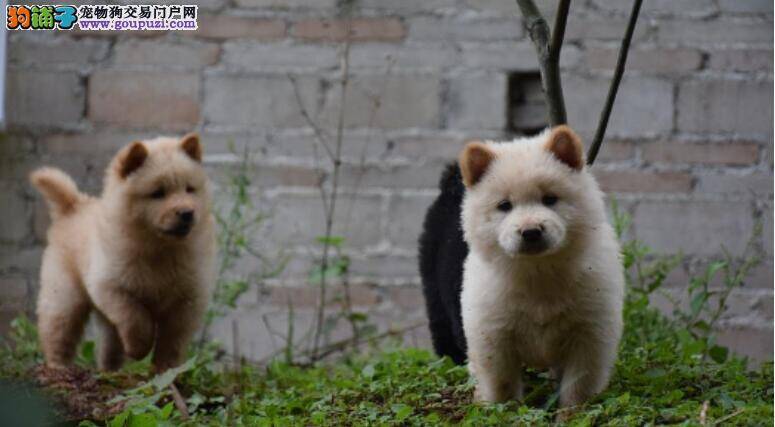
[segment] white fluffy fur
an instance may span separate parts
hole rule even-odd
[[[525,365],[541,368],[550,368],[561,375],[560,404],[564,407],[578,404],[600,392],[607,384],[615,358],[622,329],[623,275],[616,238],[606,219],[602,194],[594,178],[586,169],[574,170],[558,160],[546,147],[550,131],[537,136],[505,143],[486,143],[496,155],[480,181],[468,188],[462,208],[463,230],[471,251],[465,261],[462,297],[462,318],[468,346],[469,368],[477,381],[477,399],[485,401],[502,401],[522,397],[521,369]],[[534,255],[519,253],[519,228],[542,226],[550,247],[545,251]],[[505,214],[495,208],[503,198],[511,201],[513,209]],[[559,201],[553,206],[543,206],[541,199],[546,194],[556,195]]]

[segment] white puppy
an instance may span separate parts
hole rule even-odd
[[[617,240],[606,219],[602,194],[594,178],[584,167],[583,145],[577,135],[568,126],[560,126],[532,138],[520,139],[508,143],[470,142],[460,156],[460,168],[467,189],[462,208],[463,231],[470,250],[465,262],[461,300],[463,326],[468,348],[469,368],[477,381],[477,400],[500,401],[522,398],[521,370],[524,365],[551,369],[561,376],[560,405],[566,407],[581,403],[603,390],[607,384],[615,359],[623,325],[622,312],[624,281]]]

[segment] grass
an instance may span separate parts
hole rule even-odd
[[[219,352],[210,345],[179,370],[177,382],[191,414],[186,421],[174,407],[166,387],[175,375],[146,378],[147,361],[135,362],[117,374],[94,374],[84,371],[64,379],[67,384],[81,380],[93,383],[80,389],[63,387],[63,383],[49,382],[45,394],[64,405],[80,393],[91,393],[92,414],[102,414],[105,418],[87,416],[91,412],[82,410],[74,416],[66,409],[54,416],[61,419],[69,416],[74,425],[142,426],[169,425],[243,425],[252,426],[301,425],[550,425],[556,414],[556,386],[541,372],[530,372],[525,404],[478,405],[471,402],[473,386],[464,367],[456,366],[447,359],[440,359],[425,350],[410,348],[374,349],[350,355],[338,362],[305,367],[276,362],[264,367],[246,365],[236,370],[215,360]],[[749,371],[743,358],[730,357],[720,363],[699,357],[674,325],[648,306],[643,299],[629,299],[625,312],[626,328],[616,369],[609,388],[602,394],[579,409],[569,421],[571,425],[770,425],[773,418],[772,363],[766,363],[760,369]],[[5,347],[0,355],[0,376],[17,382],[41,377],[40,355],[34,342],[34,327],[22,318],[15,322],[13,338],[17,343]],[[87,366],[92,363],[87,345],[80,363]]]
[[[94,342],[82,343],[75,368],[65,372],[43,368],[35,327],[25,316],[14,319],[8,339],[0,344],[0,426],[53,424],[114,427],[191,426],[216,426],[465,425],[469,426],[524,425],[552,425],[558,414],[556,384],[545,372],[528,371],[525,402],[487,405],[472,403],[473,386],[466,369],[427,351],[384,342],[359,351],[345,351],[337,361],[302,366],[291,362],[294,357],[282,357],[264,367],[233,362],[214,344],[192,346],[191,358],[182,366],[155,377],[149,377],[149,360],[131,362],[118,373],[97,373],[94,368]],[[638,240],[622,244],[622,260],[627,271],[628,293],[624,311],[625,329],[614,374],[606,391],[572,412],[567,425],[584,426],[679,425],[694,426],[731,425],[748,426],[773,425],[773,365],[771,361],[751,370],[747,360],[731,354],[715,341],[716,322],[727,309],[725,300],[732,291],[744,285],[749,269],[758,262],[754,244],[762,231],[757,225],[744,253],[736,257],[725,252],[725,258],[711,262],[703,273],[692,279],[686,288],[689,307],[676,306],[671,320],[648,306],[650,296],[661,289],[670,270],[681,263],[681,256],[658,256]],[[614,204],[614,225],[620,239],[631,222]],[[720,278],[721,288],[710,285]]]

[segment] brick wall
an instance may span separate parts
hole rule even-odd
[[[196,33],[11,33],[9,38],[8,131],[0,144],[0,203],[4,219],[0,224],[0,311],[3,325],[19,310],[32,310],[37,286],[36,276],[47,219],[46,209],[24,180],[30,168],[46,163],[65,168],[86,190],[97,191],[106,161],[118,147],[136,138],[198,129],[203,133],[209,169],[219,188],[219,202],[226,203],[228,175],[238,162],[228,147],[251,150],[255,157],[253,202],[269,216],[252,238],[265,253],[290,259],[282,275],[251,291],[239,301],[238,310],[214,328],[230,346],[233,324],[238,326],[241,352],[260,359],[282,343],[271,331],[287,330],[286,301],[294,301],[297,331],[310,324],[315,291],[305,280],[320,249],[311,243],[323,228],[322,206],[316,186],[320,173],[331,174],[299,109],[290,74],[306,110],[331,133],[342,102],[336,85],[345,24],[337,15],[337,0],[197,0],[202,15]],[[635,218],[632,233],[663,253],[685,252],[688,261],[670,278],[670,286],[678,290],[704,263],[720,253],[721,245],[739,252],[757,220],[764,224],[764,235],[756,244],[766,261],[733,299],[731,315],[724,319],[722,339],[747,354],[768,358],[772,354],[773,66],[772,1],[647,0],[636,31],[629,64],[595,172],[604,188]],[[343,192],[335,229],[346,237],[352,264],[354,302],[382,326],[410,324],[424,318],[415,254],[417,237],[425,210],[434,197],[442,164],[454,158],[466,138],[498,138],[545,123],[535,100],[536,57],[511,0],[359,0],[352,25],[351,88],[345,101]],[[580,0],[573,2],[562,59],[570,124],[587,138],[593,132],[626,22],[630,2],[614,0]],[[407,338],[415,344],[427,344],[427,334],[421,327]],[[244,272],[255,271],[255,262],[241,263]],[[542,0],[541,7],[550,13],[554,2]]]

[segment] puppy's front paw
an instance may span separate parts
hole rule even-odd
[[[149,354],[152,348],[155,336],[153,325],[149,322],[146,324],[138,322],[131,327],[120,330],[121,339],[126,355],[133,359],[138,360],[143,358]]]

